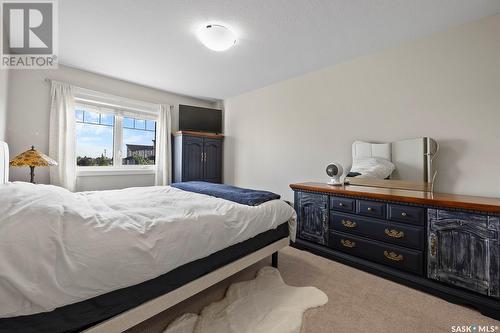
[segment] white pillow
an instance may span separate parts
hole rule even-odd
[[[362,157],[354,160],[350,171],[362,174],[356,177],[359,178],[366,178],[385,179],[390,176],[395,169],[395,165],[391,162],[387,160],[382,158],[368,157]]]

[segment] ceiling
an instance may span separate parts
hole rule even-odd
[[[334,64],[409,40],[489,15],[500,12],[500,0],[167,0],[59,0],[59,57],[62,64],[172,92],[211,99],[223,99]],[[214,52],[204,47],[195,36],[196,28],[207,22],[225,23],[239,35],[238,43],[227,52]]]

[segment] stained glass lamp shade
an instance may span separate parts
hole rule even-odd
[[[12,160],[10,162],[10,167],[22,167],[26,166],[30,167],[30,175],[31,179],[30,182],[34,184],[34,171],[35,167],[43,167],[56,166],[57,162],[48,156],[35,150],[34,146],[32,146],[31,149],[24,152],[18,155]]]

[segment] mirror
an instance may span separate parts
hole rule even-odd
[[[402,140],[386,143],[375,143],[360,141],[355,141],[352,145],[352,164],[347,174],[346,181],[354,185],[360,185],[424,191],[432,191],[434,180],[436,173],[433,166],[433,160],[435,159],[438,149],[438,144],[434,139],[427,137],[421,137],[419,138]]]

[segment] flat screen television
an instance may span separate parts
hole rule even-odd
[[[186,105],[179,105],[179,130],[218,133],[222,133],[222,111],[217,109],[198,107]]]

